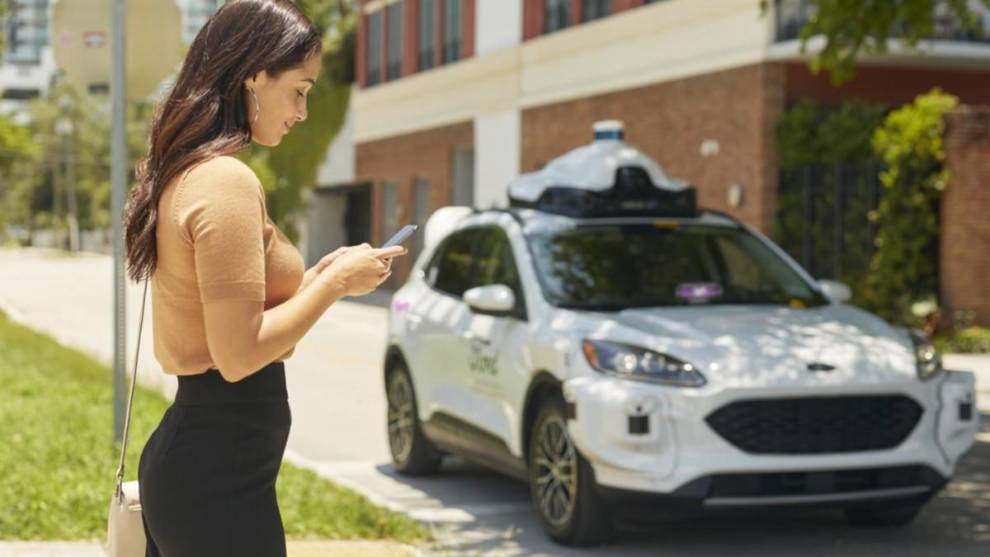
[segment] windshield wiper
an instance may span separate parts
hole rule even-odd
[[[606,304],[602,303],[596,304],[591,303],[569,302],[559,302],[555,304],[558,308],[591,311],[597,311],[614,312],[623,310],[629,308],[629,305],[621,304]]]

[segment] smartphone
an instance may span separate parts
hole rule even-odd
[[[385,248],[401,244],[406,240],[418,229],[417,225],[411,224],[405,226],[400,230],[381,247]]]

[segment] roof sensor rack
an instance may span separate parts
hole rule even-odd
[[[510,207],[531,209],[576,218],[636,216],[667,217],[697,217],[696,192],[694,186],[669,178],[656,162],[624,141],[624,128],[621,121],[607,120],[594,124],[594,142],[579,147],[553,160],[541,170],[520,176],[509,185],[508,194]]]
[[[534,203],[512,198],[512,207],[527,208],[577,218],[632,216],[657,216],[690,218],[697,216],[696,191],[692,186],[679,190],[668,190],[655,187],[644,169],[640,167],[629,166],[616,169],[614,186],[610,189],[597,191],[565,186],[548,186]]]

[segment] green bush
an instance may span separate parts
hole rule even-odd
[[[920,95],[911,103],[891,112],[872,137],[873,149],[886,165],[880,176],[884,191],[873,219],[877,227],[876,250],[870,263],[862,295],[866,306],[888,320],[899,323],[911,322],[911,303],[917,300],[936,297],[938,293],[938,240],[940,228],[940,199],[949,178],[949,171],[944,166],[944,115],[958,104],[957,98],[936,89]]]
[[[942,336],[935,338],[935,343],[938,350],[943,353],[977,353],[986,354],[990,353],[990,328],[976,326],[964,327],[966,328],[955,329]]]

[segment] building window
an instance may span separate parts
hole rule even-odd
[[[448,63],[460,59],[461,53],[462,31],[462,0],[446,0],[443,2],[444,10],[444,25],[443,58],[444,63]]]
[[[607,16],[612,13],[612,0],[582,0],[582,21],[589,21]]]
[[[386,79],[389,80],[401,77],[402,71],[402,46],[403,6],[401,1],[386,6],[387,28],[387,60]]]
[[[382,182],[382,205],[381,238],[380,242],[384,242],[398,231],[398,215],[397,186],[394,182],[388,181]]]
[[[373,85],[378,83],[382,80],[381,69],[382,18],[382,12],[378,11],[368,15],[367,68],[367,79],[368,85]]]
[[[459,147],[454,149],[452,165],[452,173],[453,183],[451,199],[452,205],[459,206],[474,207],[474,152],[473,147]]]
[[[3,52],[3,57],[6,62],[25,64],[40,64],[42,49],[50,44],[49,31],[48,10],[49,0],[15,0],[12,4],[11,15],[2,23],[6,34],[6,39]]]
[[[191,43],[209,18],[216,12],[223,3],[223,0],[188,0],[183,19],[183,34],[185,42]]]
[[[544,33],[550,33],[568,27],[571,22],[571,17],[570,8],[571,0],[544,0]]]
[[[425,70],[433,67],[435,59],[435,46],[436,36],[435,32],[436,12],[436,0],[420,0],[419,25],[419,37],[418,70]]]
[[[419,226],[413,238],[413,247],[411,259],[415,259],[421,252],[424,246],[425,225],[429,218],[432,208],[430,183],[424,178],[416,178],[414,181],[414,212],[413,210],[414,219],[413,223]]]

